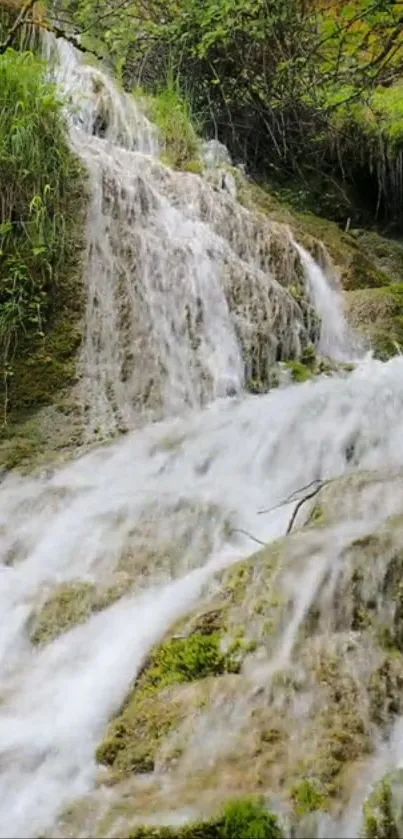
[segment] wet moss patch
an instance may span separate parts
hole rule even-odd
[[[46,644],[73,627],[86,621],[91,615],[103,610],[121,596],[122,592],[117,585],[100,592],[93,583],[81,581],[71,583],[64,583],[57,587],[48,598],[37,616],[30,636],[33,644],[40,645]]]
[[[228,651],[222,651],[220,634],[207,628],[207,633],[196,631],[187,637],[170,638],[153,651],[142,674],[128,698],[119,716],[111,722],[105,738],[97,749],[96,757],[99,762],[123,773],[132,772],[144,773],[153,771],[158,748],[169,733],[185,717],[183,693],[170,693],[170,687],[229,673],[238,673],[240,668],[239,645],[235,643]]]
[[[382,288],[359,290],[350,292],[346,297],[346,307],[349,318],[353,326],[364,334],[369,337],[376,357],[380,359],[385,360],[400,351],[403,346],[403,284],[395,283]]]

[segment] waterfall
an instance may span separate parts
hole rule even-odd
[[[355,355],[360,355],[357,339],[348,327],[343,311],[340,290],[332,282],[321,267],[306,250],[296,243],[296,247],[300,256],[306,275],[308,286],[316,309],[321,319],[321,330],[318,348],[322,354],[336,360],[343,361],[351,360]]]
[[[60,87],[71,96],[71,141],[89,173],[91,196],[88,216],[85,276],[87,287],[86,333],[82,355],[82,397],[88,408],[88,433],[132,429],[118,443],[95,450],[48,474],[25,477],[10,473],[0,486],[0,662],[0,837],[36,837],[54,829],[61,809],[93,790],[98,776],[94,754],[109,718],[118,710],[153,644],[201,597],[217,572],[256,549],[256,540],[266,543],[285,534],[291,505],[277,506],[304,485],[357,470],[402,466],[403,359],[359,365],[349,377],[335,376],[257,396],[242,392],[248,375],[259,375],[275,361],[300,356],[306,346],[319,338],[319,349],[338,360],[352,356],[336,290],[331,289],[324,272],[293,239],[290,230],[244,210],[226,190],[215,190],[206,178],[170,170],[158,159],[158,134],[132,99],[118,90],[103,72],[80,62],[71,47],[59,41],[56,71]],[[131,563],[133,580],[119,600],[41,648],[31,644],[32,622],[51,591],[59,584],[77,580],[112,585],[124,557]],[[295,606],[278,651],[289,661],[301,623],[335,554],[331,545],[323,568],[295,573]],[[297,300],[291,291],[305,271],[305,289]],[[314,305],[323,322],[319,337]],[[233,400],[215,398],[230,393],[240,394]],[[258,515],[263,506],[271,509],[269,516]],[[54,45],[48,41],[48,57],[54,56]]]
[[[315,309],[324,317],[322,342],[329,356],[334,348],[326,339],[329,320],[326,307],[318,305],[316,275],[327,289],[325,274],[293,240],[288,228],[257,216],[242,207],[228,191],[217,188],[211,178],[170,170],[158,158],[158,134],[131,96],[121,92],[100,69],[86,65],[69,44],[46,36],[46,56],[56,58],[55,74],[61,89],[70,103],[71,142],[89,172],[91,197],[87,229],[86,281],[88,293],[85,341],[82,356],[82,390],[88,435],[100,428],[105,432],[127,429],[146,419],[158,418],[203,405],[216,396],[241,392],[246,380],[267,381],[274,362],[299,357],[307,345],[319,337]],[[298,286],[298,301],[292,292]]]

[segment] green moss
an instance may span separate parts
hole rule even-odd
[[[199,141],[194,124],[194,120],[188,100],[183,95],[178,84],[173,78],[169,77],[165,86],[154,96],[144,96],[141,90],[135,91],[137,96],[142,96],[147,111],[160,130],[165,146],[162,158],[169,166],[198,174],[204,169],[198,157]]]
[[[315,720],[315,738],[317,742],[317,748],[302,765],[300,774],[315,778],[319,788],[328,796],[339,796],[342,774],[347,766],[371,751],[371,742],[357,684],[349,669],[337,655],[325,653],[319,657],[316,668],[316,679],[323,691],[322,706]]]
[[[316,350],[313,344],[309,344],[303,351],[301,358],[301,363],[309,368],[314,369],[317,361]]]
[[[278,824],[276,817],[266,809],[262,800],[252,799],[241,799],[230,802],[225,806],[223,813],[222,839],[281,839],[283,834]]]
[[[400,351],[403,346],[403,284],[394,283],[385,288],[369,289],[351,292],[347,296],[347,310],[353,326],[367,336],[370,340],[376,357],[384,360]]]
[[[134,691],[121,714],[110,725],[106,737],[99,746],[96,752],[96,758],[99,763],[113,767],[116,772],[123,774],[132,773],[145,773],[154,771],[156,754],[161,743],[184,715],[185,709],[162,691],[160,695],[148,696]]]
[[[239,672],[241,660],[246,651],[236,641],[226,653],[221,651],[221,638],[218,632],[208,631],[208,635],[197,631],[187,637],[169,639],[154,650],[141,677],[129,696],[121,713],[110,725],[105,739],[97,749],[96,756],[99,762],[113,767],[120,772],[148,772],[153,770],[156,755],[159,745],[183,716],[180,698],[167,700],[164,693],[172,686],[213,676]]]
[[[209,821],[186,825],[180,828],[160,828],[144,827],[135,829],[130,835],[129,839],[281,839],[283,833],[274,814],[266,809],[262,800],[250,798],[252,799],[240,799],[228,802],[223,811],[222,815]]]
[[[352,232],[355,236],[359,247],[367,254],[367,261],[371,261],[374,266],[382,273],[382,277],[386,276],[396,283],[403,279],[403,245],[398,242],[384,238],[374,231],[365,231],[358,230]]]
[[[186,638],[170,639],[153,653],[150,666],[147,671],[147,680],[143,687],[147,689],[158,689],[170,684],[191,681],[213,675],[239,671],[239,665],[233,658],[231,654],[220,652],[221,636],[217,633],[206,635],[197,632]]]
[[[306,365],[300,361],[288,361],[284,364],[291,373],[291,377],[292,381],[300,383],[308,380],[312,378],[312,370]]]
[[[182,167],[183,171],[195,174],[202,174],[204,170],[203,162],[199,159],[195,158],[185,162]]]
[[[326,522],[326,510],[324,506],[317,502],[314,506],[307,522],[307,525],[317,526],[316,527],[324,525]]]
[[[374,670],[369,681],[368,688],[369,709],[371,718],[378,726],[390,727],[394,719],[401,713],[403,705],[403,658],[396,648],[388,651],[379,667]]]
[[[369,799],[365,802],[363,810],[364,818],[364,828],[363,833],[364,839],[398,839],[401,835],[398,829],[394,818],[392,802],[392,793],[390,784],[387,780],[383,780],[375,789]]]
[[[86,621],[91,615],[105,608],[120,596],[122,592],[115,586],[102,592],[98,591],[93,583],[81,581],[73,583],[64,583],[57,587],[44,604],[36,619],[31,634],[32,643],[42,645],[49,642],[58,636],[75,626]]]
[[[369,247],[367,236],[362,236],[356,231],[347,234],[334,222],[310,212],[300,212],[291,201],[257,184],[245,181],[237,171],[235,174],[240,202],[252,210],[260,210],[272,219],[289,225],[298,241],[320,261],[320,242],[324,243],[335,265],[340,271],[343,288],[350,290],[380,287],[390,284],[391,281],[400,279],[402,275],[401,271],[403,248],[397,244],[374,234],[367,234],[373,237]],[[296,294],[298,300],[298,292],[295,288],[291,293]]]
[[[302,778],[294,784],[291,790],[291,797],[294,803],[295,809],[297,816],[303,816],[307,814],[324,808],[328,799],[326,793],[316,779],[312,778]]]

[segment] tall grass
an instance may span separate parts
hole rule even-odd
[[[156,124],[160,130],[165,146],[164,156],[167,163],[175,168],[184,169],[197,162],[200,144],[198,133],[200,129],[199,122],[193,112],[189,100],[183,92],[179,80],[169,70],[165,83],[161,84],[155,95],[147,96],[140,88],[134,91],[135,95],[144,97],[150,117]]]
[[[19,53],[9,49],[0,59],[0,349],[6,366],[11,362],[20,336],[34,332],[42,335],[52,311],[52,295],[57,285],[60,270],[70,258],[74,248],[73,228],[78,189],[82,177],[80,167],[68,148],[66,127],[55,88],[46,77],[46,66],[31,53]]]

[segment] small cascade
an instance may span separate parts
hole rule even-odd
[[[0,687],[0,837],[32,837],[53,826],[57,813],[71,801],[91,790],[96,778],[95,750],[109,717],[117,710],[150,648],[197,599],[218,569],[253,551],[256,547],[247,534],[266,542],[283,535],[290,517],[290,505],[276,506],[309,482],[342,474],[352,469],[403,468],[400,416],[403,409],[403,360],[399,357],[385,365],[377,361],[358,369],[348,378],[335,377],[242,400],[217,401],[208,408],[185,417],[151,425],[106,448],[96,450],[49,476],[26,478],[11,474],[0,487],[1,620],[0,649],[2,672]],[[35,617],[54,586],[74,580],[108,587],[117,579],[126,583],[127,596],[39,649],[30,643]],[[347,526],[330,545],[322,541],[305,569],[297,562],[297,576],[289,578],[294,605],[273,661],[273,667],[290,660],[300,625],[316,597],[328,569],[337,569],[338,547],[350,534]],[[378,517],[392,512],[398,499],[392,482],[388,493],[383,487]],[[258,515],[263,504],[273,511],[268,515]],[[369,507],[372,525],[376,518]]]
[[[303,265],[310,294],[321,321],[321,328],[318,349],[323,355],[338,361],[348,361],[362,354],[358,348],[357,339],[352,333],[343,314],[341,291],[336,285],[336,278],[327,276],[326,272],[302,246],[296,243],[294,244],[299,254]]]
[[[53,60],[55,76],[70,105],[71,141],[90,176],[91,201],[88,215],[86,269],[88,296],[85,339],[82,355],[82,400],[86,410],[86,428],[90,439],[99,429],[103,434],[127,429],[149,420],[178,413],[186,407],[196,408],[221,395],[233,395],[252,385],[254,390],[268,390],[273,363],[300,357],[306,347],[319,339],[318,299],[310,278],[319,269],[294,242],[288,228],[245,210],[233,197],[233,190],[219,187],[219,170],[207,169],[206,178],[166,168],[158,158],[158,135],[133,98],[124,93],[99,69],[86,65],[69,44],[46,36],[46,55]]]

